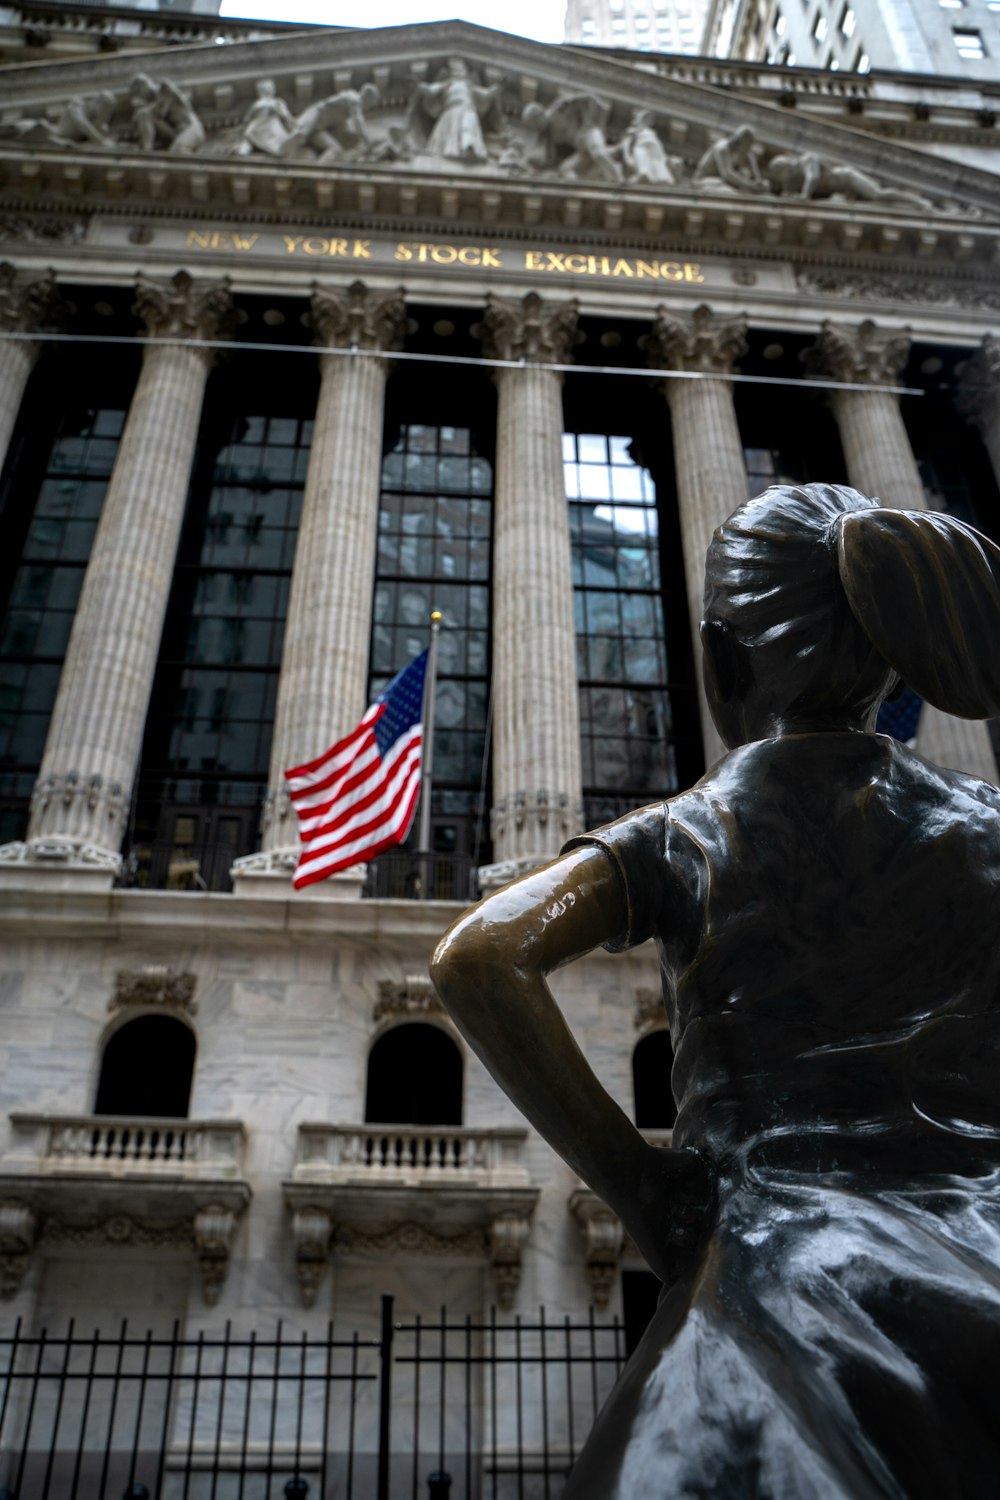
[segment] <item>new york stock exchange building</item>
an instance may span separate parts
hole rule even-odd
[[[457,1036],[425,977],[433,943],[470,899],[556,854],[575,833],[691,784],[722,751],[700,695],[697,647],[704,553],[714,527],[745,497],[775,482],[845,481],[895,507],[934,506],[1000,534],[1000,231],[997,87],[889,73],[862,76],[536,44],[458,22],[323,33],[203,21],[177,38],[152,16],[123,44],[62,21],[23,61],[9,51],[0,86],[0,437],[3,513],[0,762],[0,1056],[0,1486],[20,1496],[554,1496],[657,1289],[615,1218],[532,1133]],[[298,834],[283,772],[322,753],[427,643],[431,610],[441,611],[430,839],[293,892]],[[552,982],[583,1049],[611,1094],[654,1140],[670,1138],[669,1049],[652,950],[598,952]],[[946,765],[997,778],[989,731],[910,702],[894,731]]]

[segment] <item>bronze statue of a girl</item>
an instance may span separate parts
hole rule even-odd
[[[691,790],[572,841],[561,857],[466,912],[440,943],[431,967],[443,1000],[466,1038],[534,1126],[615,1212],[666,1287],[654,1318],[598,1421],[568,1483],[564,1500],[764,1500],[856,1500],[903,1496],[969,1500],[996,1492],[1000,1461],[994,1390],[1000,1351],[1000,790],[929,762],[873,729],[880,702],[904,681],[937,707],[968,718],[1000,715],[1000,550],[969,527],[941,515],[890,510],[844,486],[774,488],[741,506],[716,533],[708,553],[703,632],[706,691],[729,753]],[[679,1111],[671,1151],[649,1146],[595,1078],[545,984],[546,973],[599,945],[622,949],[655,938],[675,1056],[672,1085]]]

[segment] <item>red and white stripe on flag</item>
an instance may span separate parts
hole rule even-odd
[[[420,791],[422,744],[422,702],[427,653],[423,653],[406,667],[367,710],[356,729],[315,760],[284,772],[298,819],[302,848],[292,885],[298,890],[403,842],[411,826]]]

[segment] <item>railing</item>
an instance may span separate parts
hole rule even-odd
[[[479,899],[476,864],[470,857],[435,853],[418,854],[406,850],[382,854],[368,864],[366,879],[362,891],[362,897],[382,899],[420,899],[453,900],[471,903]]]
[[[15,1172],[38,1173],[107,1170],[122,1174],[135,1167],[145,1174],[157,1171],[195,1176],[231,1175],[240,1170],[245,1137],[244,1127],[240,1121],[198,1121],[161,1118],[13,1114],[11,1146],[4,1165]]]
[[[126,851],[120,885],[130,888],[189,891],[232,891],[230,871],[236,858],[248,851],[227,842],[181,846],[168,842],[153,841],[134,845]]]
[[[624,1362],[624,1332],[620,1323],[546,1318],[498,1322],[495,1315],[395,1319],[392,1297],[383,1296],[381,1311],[358,1309],[370,1331],[335,1337],[332,1323],[315,1333],[277,1331],[272,1338],[233,1330],[181,1339],[177,1322],[169,1332],[76,1333],[72,1320],[63,1334],[26,1334],[20,1325],[0,1342],[0,1488],[27,1500],[108,1500],[149,1495],[156,1500],[362,1500],[556,1500],[584,1439]]]
[[[522,1160],[526,1131],[517,1127],[480,1130],[456,1127],[422,1127],[387,1125],[332,1125],[307,1123],[300,1125],[294,1179],[355,1183],[388,1175],[412,1181],[459,1177],[492,1185],[522,1185],[528,1182],[528,1171]]]

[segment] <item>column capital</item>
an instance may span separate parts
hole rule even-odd
[[[512,361],[568,363],[573,348],[580,340],[577,330],[579,304],[576,299],[557,302],[547,301],[532,291],[522,299],[506,299],[489,293],[483,318],[473,331],[483,344],[487,357]]]
[[[742,315],[734,317],[715,313],[708,305],[702,304],[690,312],[680,312],[661,306],[656,310],[652,333],[640,339],[640,345],[646,352],[651,364],[676,370],[725,375],[731,372],[734,362],[747,352],[746,330],[747,318]]]
[[[908,357],[911,344],[909,330],[882,330],[871,320],[865,320],[856,326],[839,325],[825,320],[816,344],[804,353],[803,359],[810,373],[855,384],[892,384],[896,382]]]
[[[373,290],[360,280],[356,280],[344,291],[323,287],[317,283],[313,283],[311,305],[312,320],[319,342],[333,348],[358,348],[368,350],[390,352],[400,349],[405,335],[412,328],[405,312],[405,295],[402,288],[387,292]]]
[[[143,321],[148,336],[158,338],[201,339],[229,338],[235,329],[236,319],[228,277],[195,280],[188,272],[182,270],[166,280],[150,278],[140,273],[136,279],[136,295],[131,311]]]
[[[71,307],[63,298],[56,284],[55,272],[51,269],[39,275],[20,272],[7,261],[0,264],[0,332],[27,332],[58,331],[64,327]]]
[[[1000,338],[988,333],[966,364],[961,376],[956,404],[959,411],[974,422],[993,421],[997,408],[997,403],[1000,398]]]

